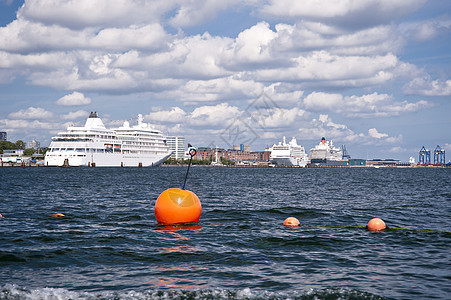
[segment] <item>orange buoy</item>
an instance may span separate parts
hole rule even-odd
[[[379,218],[374,218],[369,221],[367,227],[366,225],[367,230],[372,232],[377,231],[382,231],[387,228],[386,227],[385,222]]]
[[[3,217],[0,213],[0,218],[4,218]]]
[[[199,221],[202,209],[200,199],[191,191],[177,188],[170,188],[160,194],[155,204],[155,216],[158,223],[166,225],[181,223],[193,223]]]
[[[52,214],[51,217],[56,217],[57,218],[61,217],[65,217],[65,215],[61,213],[54,213],[56,214]]]
[[[283,224],[285,226],[299,226],[300,224],[299,220],[293,217],[289,217],[286,219],[285,220]]]

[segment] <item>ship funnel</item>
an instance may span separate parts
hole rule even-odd
[[[321,140],[322,145],[325,145],[326,141],[324,136]]]

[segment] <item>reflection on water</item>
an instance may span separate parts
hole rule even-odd
[[[199,280],[193,278],[192,274],[193,270],[191,267],[173,266],[162,266],[155,269],[165,274],[158,277],[154,281],[146,282],[144,283],[147,284],[154,285],[164,289],[171,290],[191,290],[207,288],[208,286],[204,284]]]
[[[164,276],[159,276],[156,282],[148,282],[145,284],[149,284],[157,286],[161,288],[167,289],[170,290],[188,290],[188,291],[208,288],[208,286],[203,284],[202,284],[196,280],[194,280],[191,278],[183,278],[183,279]]]

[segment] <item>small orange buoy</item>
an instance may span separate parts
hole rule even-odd
[[[155,204],[155,216],[159,224],[169,225],[179,223],[194,223],[199,221],[202,209],[200,199],[191,191],[177,188],[170,188],[160,194]]]
[[[289,217],[286,219],[285,220],[283,224],[285,226],[299,226],[300,224],[299,220],[293,217]]]
[[[4,218],[3,217],[0,213],[0,218]]]
[[[386,227],[385,222],[379,218],[372,218],[368,223],[367,227],[366,227],[368,231],[374,232],[375,231],[382,231],[387,228]]]
[[[61,213],[54,213],[56,214],[52,214],[51,217],[57,217],[55,218],[65,217],[65,215]]]

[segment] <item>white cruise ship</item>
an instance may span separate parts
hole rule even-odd
[[[343,163],[343,157],[342,152],[340,148],[334,147],[332,141],[326,142],[325,138],[323,137],[320,143],[310,150],[310,164],[339,165]]]
[[[283,141],[273,145],[269,150],[271,152],[270,156],[270,160],[275,164],[279,165],[296,166],[305,167],[309,161],[308,162],[308,157],[305,150],[302,146],[298,145],[296,139],[293,137],[289,143],[286,143],[285,137],[283,137]]]
[[[153,128],[148,124],[143,122],[143,117],[139,113],[137,125],[131,126],[128,121],[124,122],[123,126],[115,129],[107,129],[96,113],[91,113],[84,126],[85,127],[68,127],[65,132],[59,132],[57,136],[53,137],[52,141],[46,154],[44,164],[47,166],[61,166],[122,167],[137,167],[158,166],[168,158],[172,153],[166,143],[166,139],[160,131]]]

